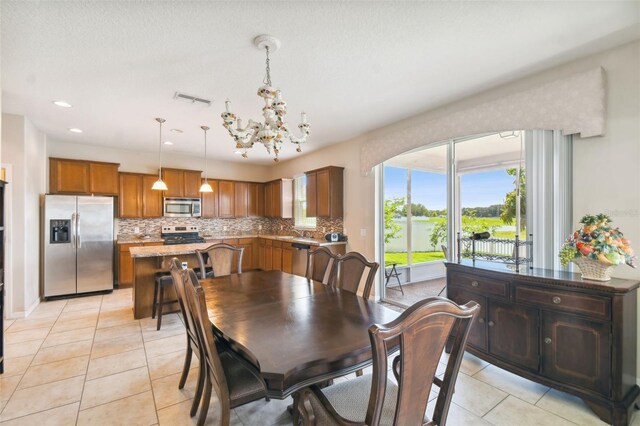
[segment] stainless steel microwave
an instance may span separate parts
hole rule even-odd
[[[164,217],[201,217],[201,198],[164,197]]]

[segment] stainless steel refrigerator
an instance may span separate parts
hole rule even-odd
[[[44,202],[44,298],[108,290],[113,290],[114,201],[113,197],[87,196],[46,195]]]

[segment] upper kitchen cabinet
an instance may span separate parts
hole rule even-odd
[[[343,217],[343,175],[344,167],[329,166],[319,169],[305,172],[307,180],[306,194],[307,204],[307,216],[312,217],[317,217],[336,218]]]
[[[180,197],[199,198],[200,194],[199,190],[201,183],[201,171],[176,169],[168,168],[162,168],[162,177],[168,188],[164,193],[164,197]]]
[[[265,184],[265,216],[269,217],[288,218],[293,218],[293,179],[283,179],[272,181]]]
[[[162,195],[161,191],[151,190],[153,184],[157,179],[157,175],[153,175],[133,173],[119,173],[118,213],[120,218],[148,218],[159,217],[163,216]]]
[[[234,199],[235,211],[235,217],[248,217],[248,183],[244,182],[235,182],[234,185],[235,189],[234,191],[235,195]]]
[[[219,181],[218,211],[218,217],[225,218],[235,218],[235,182],[231,181]]]
[[[217,218],[219,213],[218,212],[218,208],[219,186],[218,181],[209,179],[208,181],[213,191],[209,193],[202,193],[202,210],[201,214],[203,218]],[[206,179],[202,179],[202,183],[204,183]]]
[[[260,183],[248,183],[248,192],[247,203],[248,201],[247,212],[249,217],[260,217],[265,216],[265,185]]]
[[[78,160],[54,158],[50,158],[49,166],[50,170],[49,193],[54,194],[84,194],[107,195],[118,195],[119,180],[118,179],[118,170],[119,164]]]

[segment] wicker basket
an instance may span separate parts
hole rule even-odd
[[[584,257],[579,257],[572,260],[579,268],[582,274],[582,279],[601,281],[607,281],[611,280],[611,275],[616,265],[609,266],[605,265],[598,261]]]

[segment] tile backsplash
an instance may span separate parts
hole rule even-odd
[[[160,236],[162,225],[174,226],[181,225],[198,227],[201,235],[220,235],[261,234],[274,234],[293,235],[294,219],[264,218],[238,218],[232,219],[210,218],[165,218],[139,219],[116,219],[116,227],[118,235],[134,234],[136,226],[142,233],[154,236]],[[318,218],[316,230],[305,231],[309,237],[320,239],[328,232],[343,232],[343,222],[341,218],[335,219]],[[321,232],[325,228],[326,232]]]

